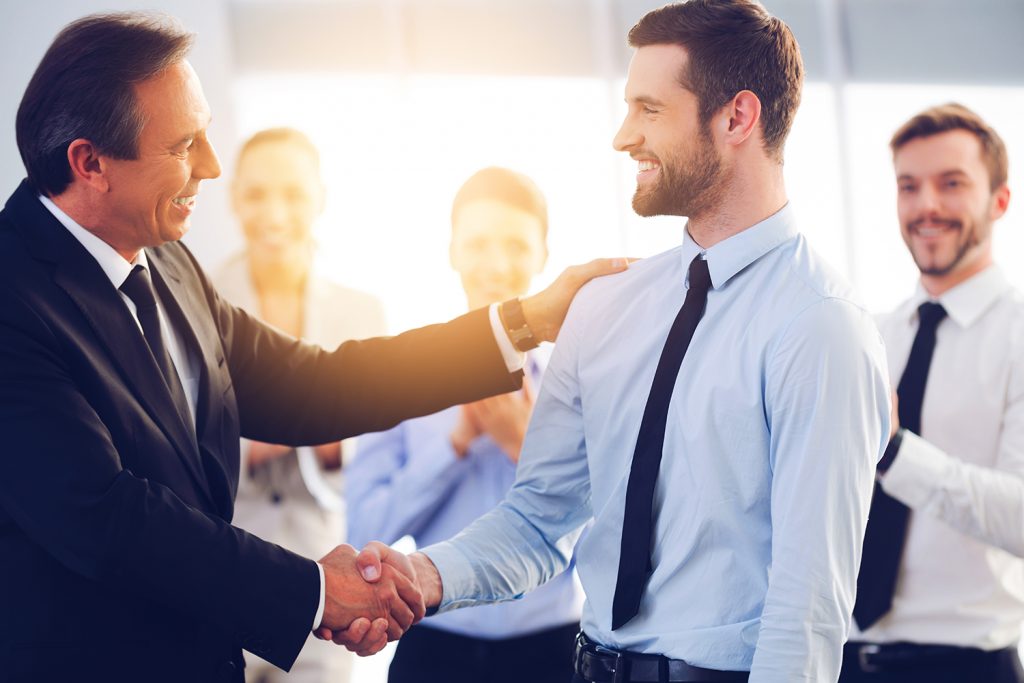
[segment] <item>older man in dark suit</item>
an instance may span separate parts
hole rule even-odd
[[[239,435],[274,443],[311,444],[335,440],[520,386],[516,352],[504,331],[523,348],[536,337],[553,339],[574,290],[590,276],[612,269],[606,261],[571,270],[545,293],[498,311],[479,310],[449,323],[386,339],[346,343],[331,353],[286,337],[222,301],[189,251],[177,241],[187,231],[201,181],[219,176],[219,162],[205,134],[211,116],[197,77],[185,58],[192,37],[167,20],[123,14],[88,17],[65,27],[43,58],[24,95],[17,117],[18,144],[29,175],[0,212],[0,539],[0,674],[4,681],[241,681],[241,647],[288,669],[311,629],[398,635],[423,614],[422,598],[408,578],[386,566],[381,584],[365,584],[356,572],[353,549],[342,546],[315,563],[230,526],[237,480]]]

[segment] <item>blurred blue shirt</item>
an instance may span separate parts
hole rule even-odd
[[[888,439],[890,393],[883,345],[871,317],[855,301],[847,285],[807,246],[788,208],[704,251],[686,234],[682,246],[632,265],[626,273],[593,281],[579,293],[561,330],[530,424],[515,484],[502,504],[453,539],[423,550],[439,568],[444,584],[443,610],[516,597],[562,571],[571,555],[568,535],[593,516],[594,524],[575,552],[586,596],[582,626],[591,639],[611,647],[661,654],[717,670],[751,670],[751,682],[835,681],[838,676],[842,646],[849,628],[862,542],[877,461]],[[637,616],[619,630],[610,630],[628,472],[648,393],[668,330],[685,297],[688,265],[701,252],[708,261],[713,287],[678,376],[669,412],[664,452],[656,491],[652,570]]]
[[[389,544],[408,534],[419,546],[446,540],[501,502],[515,480],[516,466],[488,435],[474,440],[463,459],[456,458],[449,436],[459,417],[459,406],[435,414],[405,422],[388,431],[360,437],[357,456],[346,469],[345,497],[348,508],[348,542],[358,548],[375,539]],[[579,622],[583,595],[577,579],[570,568],[520,601],[436,615],[426,619],[422,625],[475,638],[494,639],[509,638]],[[530,354],[526,369],[535,388],[540,383],[540,354]]]

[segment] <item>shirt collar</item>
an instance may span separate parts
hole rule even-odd
[[[117,290],[125,282],[136,264],[148,269],[148,261],[144,250],[139,251],[134,264],[127,261],[112,247],[94,234],[84,228],[62,210],[48,197],[40,195],[39,200],[50,212],[82,245],[97,262],[113,285]]]
[[[760,222],[705,250],[696,243],[687,230],[685,234],[681,252],[684,273],[688,273],[690,262],[700,253],[707,260],[713,288],[719,289],[736,274],[779,245],[796,236],[798,232],[793,212],[788,203],[778,211]]]
[[[968,328],[985,313],[1010,286],[1002,269],[998,265],[994,264],[935,298],[929,295],[919,281],[908,312],[910,323],[916,322],[918,306],[927,301],[937,301],[945,308],[949,317],[961,328]]]

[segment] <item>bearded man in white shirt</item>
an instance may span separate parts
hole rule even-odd
[[[992,225],[1006,213],[1009,197],[1006,147],[996,132],[975,113],[956,103],[924,110],[899,128],[891,142],[898,187],[898,213],[903,238],[922,276],[915,294],[880,322],[898,402],[894,403],[892,439],[879,465],[859,579],[854,629],[845,651],[841,682],[985,681],[991,683],[1024,681],[1017,649],[1024,612],[1024,360],[1024,296],[1013,288],[993,259]]]

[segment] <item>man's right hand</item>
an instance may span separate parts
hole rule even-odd
[[[374,541],[370,543],[360,552],[356,561],[361,576],[368,582],[378,582],[391,569],[405,576],[418,585],[426,607],[438,606],[442,597],[442,580],[432,561],[425,554],[417,553],[407,556],[382,543]],[[373,654],[383,648],[388,638],[378,619],[372,623],[366,618],[355,620],[346,630],[330,633],[322,629],[317,633],[318,637],[330,639],[361,656]]]
[[[396,562],[381,561],[374,570],[367,567],[371,563],[364,559],[361,565],[357,564],[355,549],[348,545],[341,545],[320,560],[325,576],[325,607],[320,629],[316,632],[319,637],[329,636],[340,644],[346,644],[345,640],[338,640],[338,635],[351,628],[355,634],[361,634],[360,641],[371,638],[375,646],[381,641],[379,650],[389,640],[395,640],[423,617],[425,610],[421,592],[416,584],[414,572],[408,568],[405,573],[396,568]],[[362,654],[372,654],[367,647],[352,649]]]

